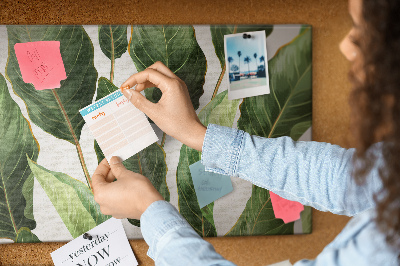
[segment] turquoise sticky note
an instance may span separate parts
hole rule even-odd
[[[199,204],[200,208],[202,208],[212,202],[231,192],[233,189],[231,180],[229,176],[214,173],[205,171],[205,167],[201,163],[201,161],[199,161],[189,166],[194,186]]]

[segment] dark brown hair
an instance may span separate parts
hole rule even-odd
[[[367,150],[376,142],[382,142],[382,158],[385,165],[378,170],[382,181],[383,189],[375,197],[377,213],[376,221],[381,232],[386,235],[386,242],[398,251],[400,247],[400,17],[400,0],[363,0],[362,6],[361,33],[355,42],[361,53],[362,63],[358,66],[354,66],[350,73],[350,78],[354,88],[350,100],[353,122],[352,128],[355,135],[357,152],[355,158],[354,178],[361,184],[374,165],[377,158]],[[359,75],[360,69],[363,74]]]

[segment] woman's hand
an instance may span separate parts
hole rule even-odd
[[[164,200],[160,193],[156,190],[148,178],[140,174],[135,173],[126,169],[118,157],[111,157],[110,166],[105,158],[100,164],[99,164],[92,177],[92,182],[95,201],[100,205],[100,209],[103,214],[112,216],[119,219],[124,218],[128,218],[139,219],[145,210],[154,202],[160,200]]]
[[[180,79],[169,69],[162,62],[157,62],[145,70],[133,75],[126,81],[122,84],[121,89],[124,95],[130,100],[133,105],[143,112],[152,120],[157,124],[159,128],[169,135],[187,145],[197,150],[201,151],[206,131],[206,128],[199,120],[191,102],[187,88],[184,82]],[[139,92],[150,87],[156,87],[161,90],[162,96],[158,103],[152,103]],[[136,85],[135,90],[130,88]]]

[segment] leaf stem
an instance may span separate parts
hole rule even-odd
[[[113,83],[114,75],[114,67],[115,63],[114,50],[114,46],[113,33],[111,25],[109,25],[110,29],[111,43],[111,65],[110,78],[110,82]]]
[[[163,135],[161,143],[161,147],[163,148],[165,144],[166,137],[166,133],[164,132],[163,131]]]
[[[15,241],[16,239],[18,234],[18,230],[15,222],[14,217],[11,211],[11,207],[9,203],[8,196],[6,188],[6,184],[5,184],[3,176],[2,177],[2,181],[3,187],[5,198],[6,203],[7,207],[8,210],[10,215],[10,219],[12,223],[14,231],[15,231],[15,236],[16,234]]]
[[[83,155],[81,147],[68,116],[58,95],[55,89],[50,90],[52,91],[57,102],[66,121],[71,134],[74,140],[77,151],[81,165],[83,169],[87,183],[90,189],[93,191],[92,187],[91,180]]]
[[[218,90],[220,86],[224,75],[226,70],[226,65],[224,62],[224,66],[222,70],[217,83],[212,96],[211,100],[213,100],[217,94]]]
[[[213,100],[217,94],[218,90],[220,86],[224,75],[226,71],[226,63],[224,63],[224,65],[220,75],[217,83],[212,96],[211,100]],[[235,34],[237,31],[237,25],[234,26],[233,34]]]

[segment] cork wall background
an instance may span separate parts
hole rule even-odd
[[[340,145],[347,148],[353,146],[349,134],[349,121],[350,111],[348,101],[350,85],[347,79],[349,64],[339,50],[338,45],[352,25],[347,10],[347,1],[313,0],[298,1],[294,0],[253,0],[241,1],[237,0],[223,1],[213,0],[193,1],[177,0],[167,1],[145,0],[98,1],[82,0],[43,1],[23,0],[15,1],[4,0],[0,1],[0,25],[11,24],[311,24],[313,29],[313,139]],[[350,218],[313,210],[313,232],[309,235],[207,238],[221,255],[239,265],[266,265],[288,259],[293,263],[304,258],[315,258],[342,229]],[[0,245],[0,265],[52,265],[50,253],[66,243],[41,243],[39,244],[16,244]],[[153,265],[153,261],[146,255],[148,247],[144,240],[130,240],[131,245],[140,265]]]

